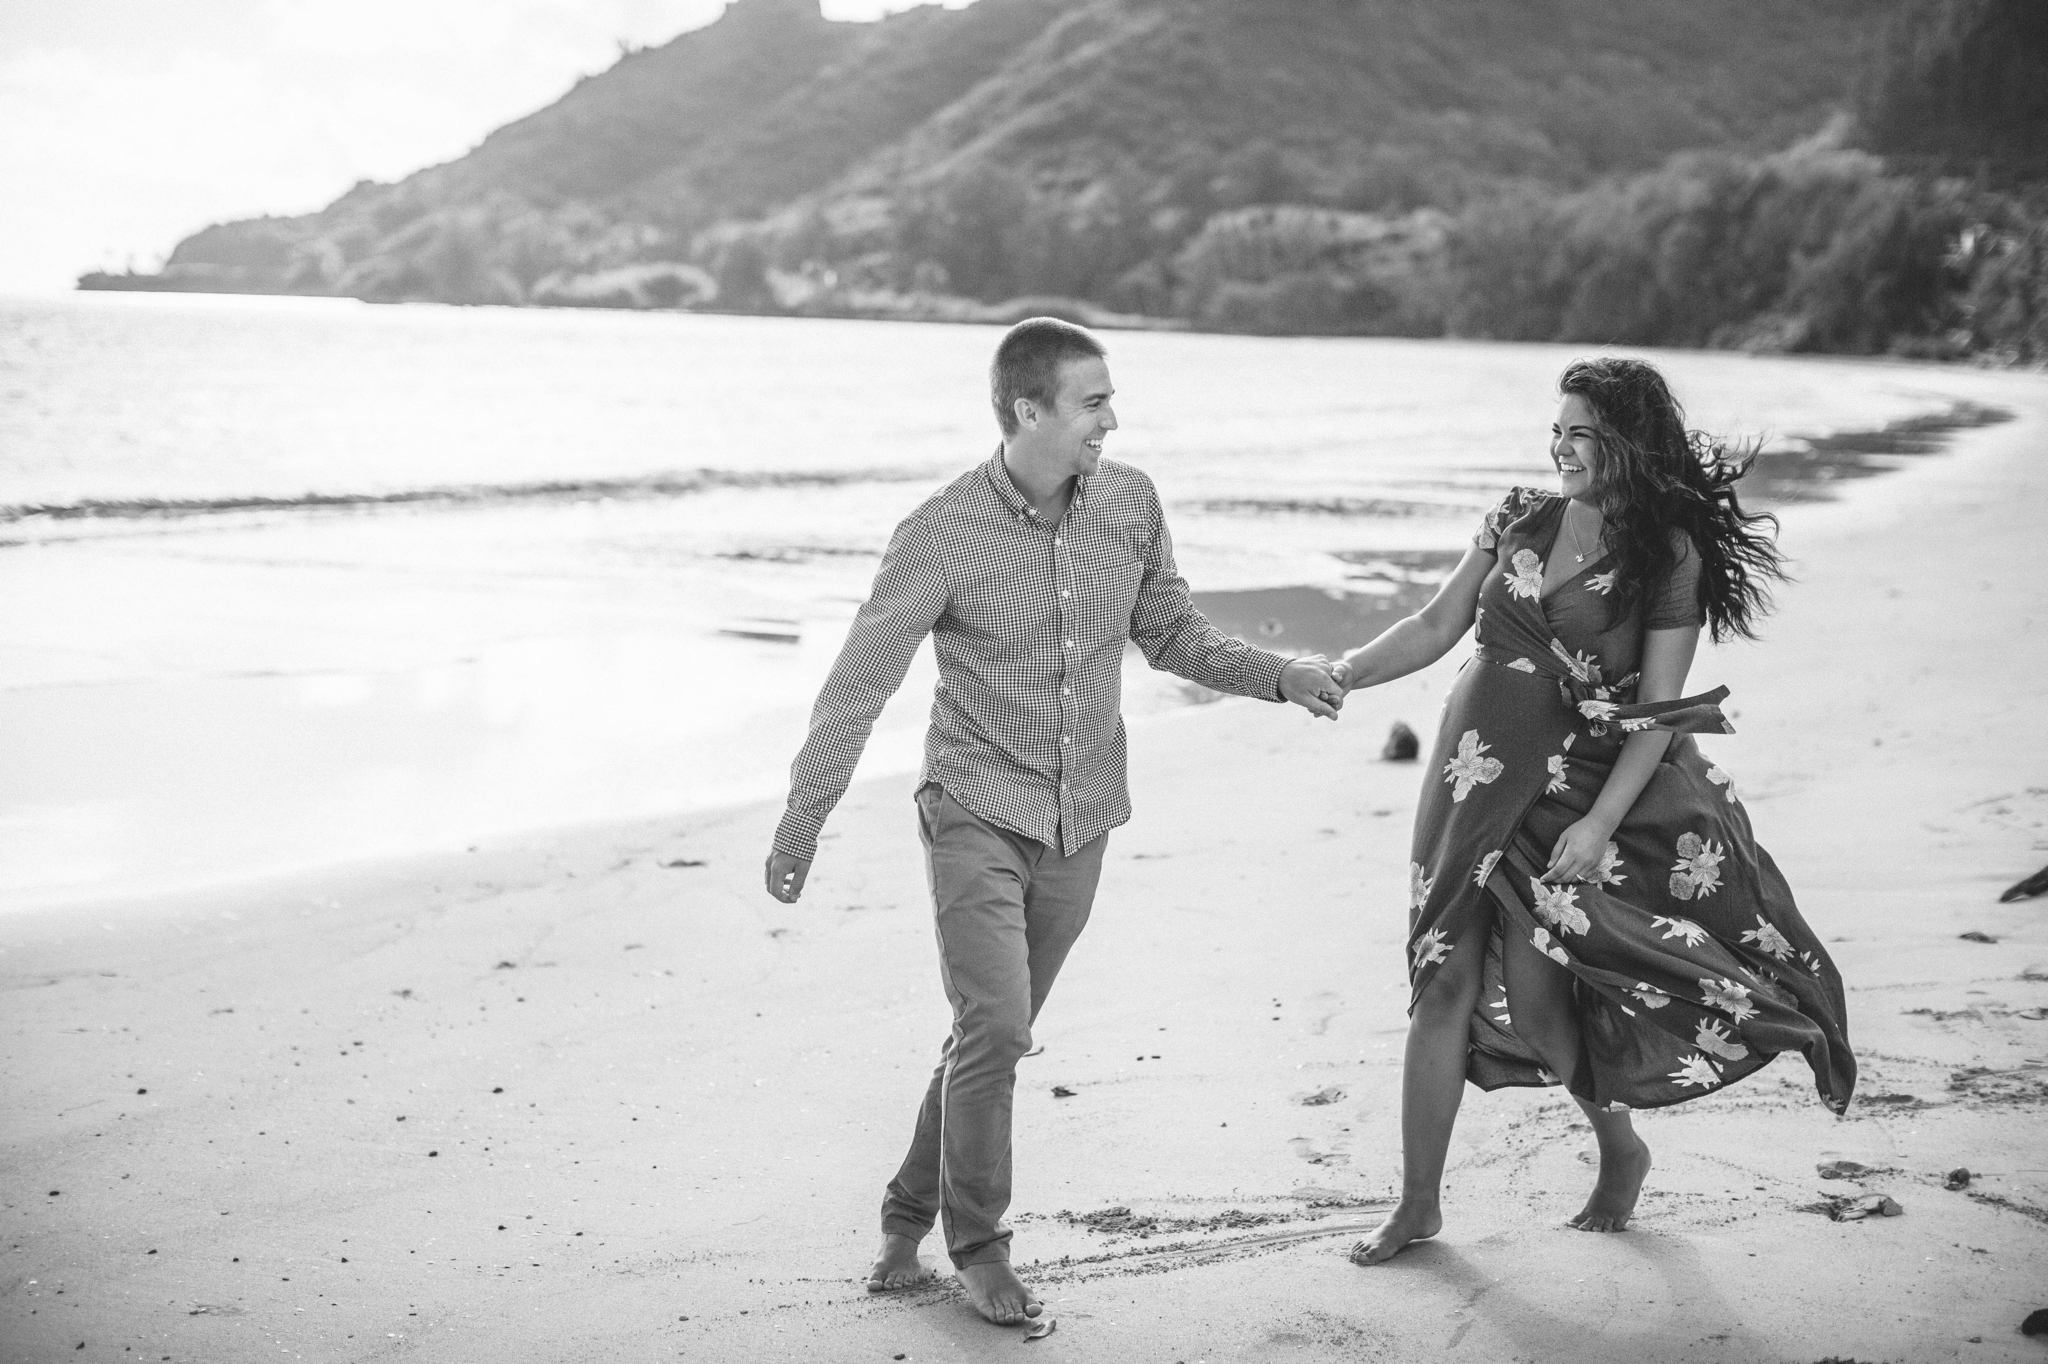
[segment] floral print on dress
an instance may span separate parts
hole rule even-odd
[[[1702,1088],[1716,1086],[1720,1081],[1718,1069],[1704,1056],[1696,1053],[1681,1059],[1679,1070],[1670,1073],[1670,1077],[1681,1087],[1697,1086]]]
[[[1538,671],[1535,665],[1525,657],[1514,659],[1505,666],[1524,673],[1533,674]]]
[[[1706,774],[1707,780],[1718,785],[1726,785],[1725,797],[1727,803],[1734,804],[1738,800],[1736,788],[1731,775],[1718,765],[1709,765]]]
[[[1544,927],[1538,926],[1532,932],[1531,945],[1560,964],[1569,966],[1570,960],[1569,954],[1553,941],[1549,932]]]
[[[1705,1006],[1727,1012],[1739,1025],[1758,1011],[1752,1002],[1750,988],[1725,978],[1717,979],[1701,978],[1699,984]]]
[[[1434,878],[1427,875],[1424,867],[1419,863],[1411,863],[1411,879],[1410,884],[1411,910],[1419,910],[1424,906],[1435,883]]]
[[[1740,940],[1754,944],[1762,951],[1781,963],[1790,958],[1793,952],[1792,945],[1779,930],[1761,915],[1756,915],[1758,928],[1743,932]]]
[[[1668,891],[1675,899],[1690,900],[1697,896],[1702,899],[1714,893],[1721,881],[1719,865],[1725,858],[1725,851],[1715,841],[1703,839],[1697,833],[1687,832],[1678,839],[1675,848],[1678,860],[1674,863],[1668,883]]]
[[[1589,931],[1590,922],[1585,912],[1576,902],[1577,889],[1569,885],[1550,886],[1535,878],[1530,878],[1531,889],[1534,897],[1533,912],[1545,923],[1559,932],[1583,935]]]
[[[1453,802],[1464,802],[1475,784],[1488,784],[1498,780],[1505,768],[1498,759],[1482,756],[1492,746],[1481,742],[1477,729],[1471,729],[1461,737],[1456,756],[1447,762],[1444,769],[1446,781],[1454,783]]]
[[[1448,956],[1452,947],[1441,930],[1432,927],[1417,941],[1414,948],[1414,963],[1416,967],[1440,962]]]
[[[1502,855],[1502,850],[1497,849],[1486,854],[1475,867],[1473,879],[1476,885],[1484,887]]]
[[[1619,843],[1611,839],[1607,844],[1599,863],[1587,879],[1595,883],[1609,885],[1621,884],[1628,879],[1626,874],[1615,870],[1622,864]]]
[[[1543,574],[1543,561],[1533,550],[1523,549],[1517,551],[1510,560],[1512,570],[1501,575],[1513,597],[1534,601],[1540,599]]]
[[[1695,1044],[1703,1051],[1727,1060],[1739,1060],[1749,1055],[1749,1049],[1733,1038],[1726,1026],[1718,1020],[1702,1019],[1696,1023]]]
[[[1585,585],[1587,591],[1602,595],[1610,594],[1614,588],[1619,570],[1599,574],[1589,575]]]
[[[1569,788],[1569,782],[1566,773],[1566,757],[1562,754],[1551,755],[1547,762],[1547,770],[1552,774],[1545,789],[1547,794],[1556,794]]]
[[[1635,987],[1625,992],[1636,998],[1646,1007],[1652,1009],[1662,1008],[1670,1003],[1670,995],[1646,982],[1639,981]]]
[[[1550,648],[1552,653],[1570,672],[1575,679],[1592,686],[1599,686],[1603,680],[1602,668],[1597,655],[1583,651],[1570,651],[1559,641],[1553,638]]]
[[[1655,916],[1652,921],[1653,928],[1663,928],[1667,930],[1661,935],[1665,939],[1680,938],[1688,948],[1699,946],[1706,938],[1706,930],[1696,922],[1680,917]]]

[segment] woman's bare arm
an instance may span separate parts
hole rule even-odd
[[[1418,671],[1443,657],[1473,626],[1481,586],[1497,560],[1494,552],[1470,546],[1456,568],[1430,602],[1418,613],[1403,619],[1369,643],[1342,656],[1336,676],[1347,691],[1382,684]]]
[[[1585,880],[1600,863],[1608,842],[1654,773],[1673,737],[1669,732],[1646,730],[1628,736],[1609,776],[1590,812],[1564,831],[1554,846],[1544,880],[1551,883]],[[1672,701],[1682,696],[1700,635],[1700,627],[1687,627],[1647,631],[1635,700],[1639,702]]]

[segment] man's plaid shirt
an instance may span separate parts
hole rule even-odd
[[[1125,733],[1119,707],[1122,651],[1127,640],[1135,640],[1153,665],[1221,691],[1275,700],[1286,659],[1223,635],[1195,607],[1175,565],[1160,500],[1147,475],[1106,458],[1095,475],[1078,481],[1069,509],[1058,525],[1047,525],[1011,482],[999,451],[941,491],[896,527],[873,586],[814,708],[807,739],[793,764],[791,790],[773,847],[800,858],[814,858],[820,829],[848,785],[874,721],[903,680],[923,635],[933,633],[940,679],[934,697],[923,775],[989,822],[1061,849],[1068,855],[1129,818]]]

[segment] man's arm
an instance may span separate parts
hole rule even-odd
[[[1132,616],[1130,634],[1153,666],[1218,690],[1267,700],[1295,702],[1326,718],[1335,718],[1343,693],[1330,678],[1326,666],[1312,659],[1290,659],[1225,635],[1193,605],[1188,585],[1178,572],[1162,508],[1148,480],[1154,532],[1144,560],[1145,570]]]
[[[786,810],[777,828],[767,871],[769,892],[791,902],[800,894],[824,822],[848,786],[872,726],[886,703],[901,685],[919,645],[943,613],[948,598],[944,570],[927,525],[917,516],[899,525],[883,557],[870,598],[858,612],[846,642],[814,705],[807,738],[794,761]]]

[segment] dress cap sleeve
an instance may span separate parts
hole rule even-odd
[[[1678,559],[1662,588],[1646,611],[1644,628],[1652,630],[1690,627],[1697,628],[1705,622],[1699,601],[1701,559],[1690,538],[1681,532],[1673,532]]]
[[[1518,486],[1511,489],[1500,503],[1486,513],[1472,541],[1473,546],[1486,551],[1494,551],[1503,533],[1549,495],[1539,489],[1523,486]]]

